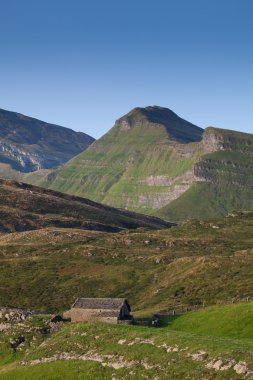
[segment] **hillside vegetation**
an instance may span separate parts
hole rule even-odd
[[[110,379],[172,379],[245,380],[253,378],[253,302],[253,281],[252,276],[253,254],[253,212],[234,212],[227,216],[208,220],[189,220],[177,226],[166,228],[166,223],[158,219],[118,210],[83,199],[15,182],[1,181],[0,201],[1,219],[0,252],[0,306],[5,307],[17,307],[33,309],[52,314],[68,309],[77,297],[127,297],[136,318],[149,318],[156,313],[163,315],[161,328],[133,326],[60,322],[52,330],[48,321],[53,315],[38,314],[16,323],[11,322],[0,309],[0,380],[32,379],[65,380]],[[173,310],[185,311],[192,308],[197,310],[171,317],[165,314]],[[11,344],[19,338],[23,340],[15,351]],[[128,223],[136,229],[127,229]],[[238,302],[246,299],[252,302]],[[21,226],[21,221],[28,223]]]
[[[220,216],[224,215],[233,210],[253,210],[253,135],[232,131],[210,128],[208,128],[204,134],[203,144],[206,151],[216,148],[215,152],[205,154],[201,158],[194,166],[194,173],[197,179],[188,190],[173,202],[158,211],[157,215],[174,220],[192,218],[207,218]],[[217,147],[212,147],[213,143]]]
[[[50,226],[59,227],[77,228],[90,230],[113,231],[119,231],[125,228],[131,229],[142,228],[162,228],[171,226],[171,224],[160,219],[143,215],[116,209],[93,202],[86,199],[71,196],[57,192],[13,181],[0,180],[0,231],[5,232],[24,231],[37,229]]]
[[[58,332],[43,334],[49,316],[33,316],[22,323],[13,325],[5,322],[5,330],[0,337],[0,377],[4,380],[48,379],[49,380],[64,379],[68,380],[73,379],[144,379],[228,379],[233,380],[252,379],[253,362],[252,358],[253,342],[252,335],[253,319],[249,315],[252,310],[252,303],[209,308],[204,310],[190,313],[179,317],[167,326],[155,329],[136,326],[108,325],[99,323],[93,324],[81,323],[77,324],[65,323],[58,326]],[[25,340],[18,348],[16,352],[11,351],[9,340],[21,335]],[[237,327],[233,321],[234,317],[240,328],[237,335],[232,329]],[[214,314],[221,316],[221,321],[217,318],[213,318]],[[211,325],[208,331],[207,325],[208,321]],[[229,332],[229,326],[232,322],[231,330]]]
[[[127,297],[135,312],[148,314],[158,312],[162,312],[187,306],[208,305],[223,301],[253,297],[252,267],[253,261],[253,242],[252,237],[253,213],[232,214],[226,218],[208,221],[190,221],[180,226],[156,231],[134,231],[124,230],[119,233],[109,233],[54,227],[31,231],[7,234],[0,237],[0,305],[26,307],[56,311],[61,311],[69,307],[77,297]]]
[[[198,156],[200,149],[198,143],[204,130],[184,120],[168,109],[159,107],[147,107],[145,108],[137,108],[118,120],[110,131],[94,143],[89,149],[75,157],[63,166],[49,174],[43,172],[25,178],[25,181],[64,192],[81,196],[116,207],[121,207],[140,212],[151,213],[176,198],[187,189],[192,181],[192,167]]]
[[[253,302],[246,302],[248,303],[230,304],[203,308],[199,310],[186,313],[180,316],[163,318],[169,329],[188,332],[193,334],[197,334],[220,337],[231,337],[241,339],[253,339]]]
[[[41,171],[24,177],[24,181],[32,183],[45,187],[84,197],[113,206],[159,216],[168,220],[178,221],[193,218],[202,219],[223,216],[234,210],[253,210],[253,135],[249,134],[209,127],[205,131],[182,119],[169,109],[156,107],[136,108],[118,120],[110,131],[84,151],[62,166],[50,172]]]

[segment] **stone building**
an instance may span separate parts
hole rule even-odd
[[[129,323],[129,324],[133,322],[133,318],[130,314],[131,310],[130,306],[127,300],[122,298],[78,298],[67,313],[71,320],[71,322],[105,322],[117,324],[118,323]]]

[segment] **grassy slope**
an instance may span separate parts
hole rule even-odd
[[[127,297],[135,310],[149,313],[176,308],[182,305],[210,304],[223,300],[253,296],[252,289],[252,256],[253,242],[252,238],[253,214],[236,215],[238,216],[204,222],[192,221],[181,226],[159,231],[136,232],[124,231],[116,234],[77,230],[52,228],[35,231],[5,235],[0,238],[0,305],[32,307],[53,310],[62,310],[68,307],[77,296],[98,297]]]
[[[154,200],[167,195],[169,191],[174,189],[175,184],[159,185],[154,186],[148,185],[147,180],[149,176],[163,176],[172,180],[182,175],[191,169],[199,154],[199,147],[197,143],[185,144],[177,144],[174,148],[165,126],[161,124],[154,125],[147,122],[140,125],[136,125],[132,128],[125,130],[116,125],[104,136],[93,144],[87,151],[83,152],[49,175],[42,172],[27,177],[23,180],[43,186],[84,197],[118,207],[126,208],[147,213],[152,211]],[[179,177],[177,185],[183,181]],[[151,199],[146,199],[147,195]]]
[[[187,191],[176,200],[155,213],[159,217],[174,221],[185,220],[190,218],[203,219],[214,218],[223,216],[235,210],[252,210],[253,206],[252,185],[243,187],[237,186],[230,186],[228,182],[225,179],[223,182],[217,183],[203,183],[201,182],[193,184]]]
[[[145,127],[134,128],[132,131],[124,131],[120,133],[120,139],[115,145],[117,131],[116,129],[107,134],[106,139],[102,139],[97,145],[97,150],[93,151],[94,147],[85,154],[85,152],[80,155],[69,163],[56,174],[60,177],[54,181],[53,187],[68,192],[76,193],[83,196],[105,202],[118,207],[123,207],[129,202],[135,204],[137,209],[146,209],[139,204],[139,198],[141,195],[162,193],[165,191],[163,186],[153,188],[145,183],[145,179],[152,175],[166,175],[170,177],[175,177],[183,173],[191,168],[192,162],[184,159],[180,159],[176,166],[173,159],[173,151],[171,146],[167,142],[167,136],[166,132],[162,127],[155,129],[153,127],[149,128]],[[79,183],[83,177],[83,185]]]
[[[189,218],[207,218],[225,215],[234,210],[253,210],[253,160],[252,156],[253,152],[253,135],[231,131],[208,128],[207,133],[214,133],[222,142],[223,150],[204,155],[199,162],[195,164],[195,172],[199,178],[206,182],[196,182],[183,194],[177,199],[168,205],[160,209],[156,214],[164,218],[169,218],[172,220],[183,220]]]
[[[49,226],[64,227],[73,227],[93,230],[114,231],[118,231],[124,228],[136,228],[140,227],[153,228],[161,228],[167,226],[167,223],[159,219],[112,208],[81,198],[75,197],[45,189],[11,181],[0,180],[0,229],[5,232],[22,231],[36,229]]]
[[[223,337],[231,337],[241,339],[253,339],[253,303],[247,303],[231,304],[219,306],[215,306],[204,308],[197,311],[187,313],[181,316],[168,318],[169,328],[173,330],[189,332],[195,334]]]
[[[0,360],[0,378],[4,380],[20,379],[25,380],[29,378],[54,380],[59,379],[113,379],[141,379],[145,378],[152,379],[156,377],[163,379],[241,379],[245,379],[244,375],[237,375],[233,369],[222,371],[209,370],[204,366],[213,359],[221,359],[224,364],[232,358],[237,363],[242,360],[246,362],[249,371],[253,369],[253,362],[251,353],[253,349],[252,329],[253,321],[249,314],[252,310],[252,304],[241,304],[206,309],[181,316],[168,326],[156,329],[118,325],[94,324],[72,324],[66,323],[62,330],[49,336],[42,336],[36,332],[36,326],[42,326],[42,321],[36,317],[31,321],[26,321],[24,326],[16,328],[2,335],[0,342],[1,353]],[[112,358],[101,360],[105,363],[120,362],[120,356],[124,362],[133,364],[128,368],[114,369],[97,362],[77,360],[59,361],[31,366],[20,366],[19,361],[24,360],[28,362],[35,359],[50,357],[63,352],[80,355],[90,353],[100,355],[112,355]],[[26,339],[25,345],[15,354],[11,354],[8,348],[8,340],[13,336],[17,336],[19,330]],[[203,349],[206,353],[203,361],[193,361],[190,355],[199,351]],[[164,345],[168,347],[177,348],[177,351],[166,352]],[[121,339],[126,339],[122,345],[118,343]],[[229,325],[235,328],[229,330]],[[233,322],[235,317],[237,323]]]
[[[169,220],[179,221],[189,218],[206,218],[222,216],[233,210],[253,210],[253,174],[253,137],[249,134],[226,130],[212,128],[208,128],[205,133],[203,143],[178,144],[168,139],[168,133],[166,127],[158,125],[154,128],[153,124],[145,123],[123,131],[118,124],[87,150],[79,155],[57,170],[49,174],[40,172],[23,180],[34,182],[42,186],[49,187],[73,194],[83,196],[115,206],[139,211],[149,214],[154,214]],[[148,179],[153,178],[164,177],[165,183],[150,183]],[[184,178],[185,174],[194,171],[196,177],[189,181]],[[221,149],[221,150],[206,154],[211,149]]]

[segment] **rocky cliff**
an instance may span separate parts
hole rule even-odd
[[[159,210],[156,214],[168,218],[176,220],[195,217],[193,218],[214,217],[224,215],[234,210],[253,210],[253,135],[239,132],[214,128],[207,128],[204,134],[201,143],[201,154],[193,166],[194,180],[189,188],[179,197]]]
[[[202,144],[203,146],[203,154],[201,158],[194,166],[194,173],[198,180],[206,181],[212,183],[219,183],[221,179],[225,180],[229,184],[233,184],[239,186],[243,186],[248,183],[252,183],[253,171],[253,135],[233,131],[211,128],[207,128],[203,136]]]
[[[30,117],[0,109],[0,157],[1,175],[13,176],[12,170],[23,172],[29,172],[37,170],[51,168],[63,164],[71,158],[85,149],[95,140],[91,137],[81,132],[76,132],[70,129],[47,123]]]

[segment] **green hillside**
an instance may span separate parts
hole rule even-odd
[[[194,166],[194,172],[196,176],[196,182],[183,194],[177,199],[163,208],[157,211],[157,215],[174,220],[192,218],[205,218],[225,215],[234,210],[253,210],[253,135],[238,132],[209,128],[204,133],[203,145],[205,150],[217,149],[217,151],[203,155],[199,161]],[[211,146],[215,142],[216,147]]]
[[[235,186],[228,184],[230,183],[225,180],[219,183],[201,183],[203,182],[194,183],[189,190],[188,190],[179,198],[155,213],[156,215],[166,219],[175,221],[184,220],[189,218],[206,219],[225,215],[234,210],[253,210],[253,203],[252,186]]]
[[[209,127],[204,131],[179,117],[169,109],[158,107],[148,107],[135,109],[118,120],[110,131],[87,149],[64,165],[53,171],[40,171],[23,176],[23,181],[101,202],[112,206],[160,216],[167,219],[176,221],[191,218],[207,218],[225,215],[234,210],[253,210],[253,135],[249,134]]]
[[[0,229],[1,233],[5,233],[19,231],[28,231],[47,227],[70,228],[78,228],[86,230],[91,230],[117,232],[123,229],[134,229],[138,228],[155,229],[170,227],[171,224],[158,218],[135,213],[128,211],[120,210],[85,199],[76,197],[26,184],[8,180],[0,180]]]
[[[247,303],[231,304],[219,306],[214,306],[201,309],[197,311],[190,312],[180,316],[167,318],[168,328],[173,330],[189,332],[191,333],[204,335],[224,337],[231,337],[245,339],[253,339],[253,305],[251,301]]]
[[[20,324],[12,325],[2,333],[0,344],[0,379],[5,380],[16,380],[39,379],[54,380],[62,379],[67,380],[77,379],[81,380],[94,379],[108,380],[115,379],[137,380],[144,379],[171,379],[175,380],[192,379],[226,379],[235,380],[252,379],[253,362],[252,357],[253,344],[252,333],[253,322],[249,315],[252,311],[252,304],[243,304],[209,308],[201,311],[205,316],[205,328],[198,333],[194,325],[204,326],[199,310],[179,317],[172,324],[157,329],[137,326],[109,325],[100,323],[92,324],[83,323],[73,324],[67,322],[60,326],[60,331],[46,334],[41,332],[47,325],[47,321],[50,316],[35,316]],[[8,342],[18,336],[24,336],[25,342],[13,353]],[[231,335],[228,327],[224,333],[225,324],[231,325]],[[210,329],[207,327],[208,320]],[[249,335],[245,338],[248,331]]]
[[[124,297],[128,298],[135,312],[147,314],[200,305],[211,305],[221,301],[253,297],[252,267],[253,263],[252,253],[253,245],[252,235],[253,213],[245,213],[205,222],[190,221],[174,228],[155,231],[132,231],[124,230],[118,233],[112,233],[53,227],[30,231],[5,234],[0,237],[0,305],[27,307],[38,309],[61,311],[70,306],[76,297]]]
[[[192,168],[194,163],[199,155],[200,148],[197,142],[201,139],[203,130],[180,118],[170,110],[158,107],[148,107],[144,109],[138,108],[116,121],[115,126],[105,135],[97,141],[88,149],[71,160],[65,165],[50,174],[42,172],[25,178],[25,181],[94,200],[116,207],[120,207],[142,212],[150,213],[166,204],[188,188],[192,180]]]

